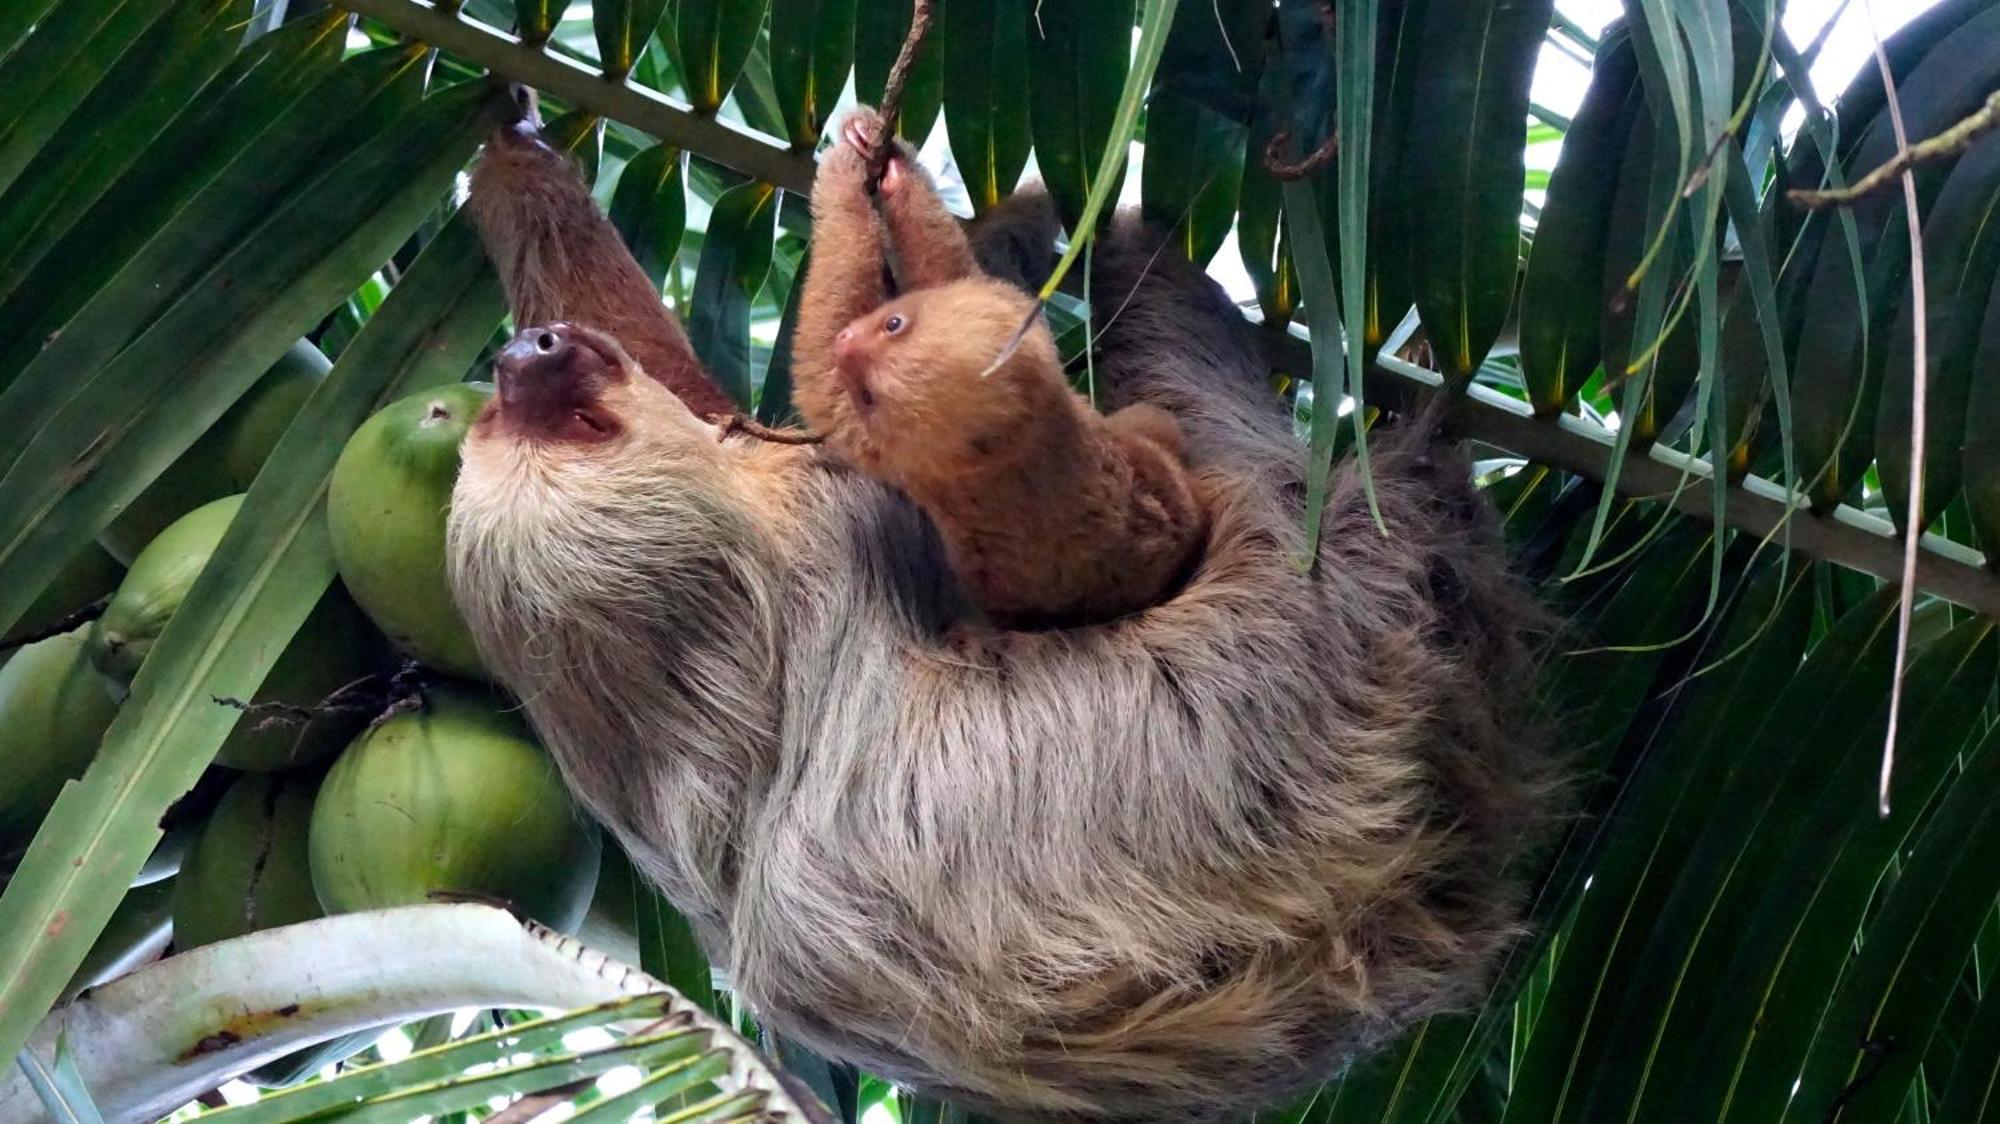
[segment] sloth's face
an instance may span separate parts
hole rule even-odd
[[[464,473],[511,476],[529,467],[591,476],[636,471],[651,458],[679,467],[687,457],[716,459],[717,428],[695,418],[673,393],[649,377],[610,335],[582,324],[555,323],[523,329],[499,352],[493,369],[497,392],[473,425],[464,454]]]
[[[526,441],[592,444],[616,438],[625,428],[609,398],[628,389],[631,361],[614,339],[581,325],[557,323],[521,330],[498,354],[495,364],[496,396],[479,421]]]
[[[1008,348],[1034,304],[1016,289],[989,280],[968,280],[908,293],[851,323],[835,338],[834,355],[838,377],[880,466],[905,483],[964,469],[968,462],[1004,458],[1011,450],[1006,446],[1023,422],[1049,409],[1044,383],[1059,384],[1059,366],[1046,325],[1036,322],[1009,355]]]
[[[680,588],[685,575],[711,572],[725,553],[763,559],[755,515],[765,511],[747,498],[715,428],[696,419],[673,393],[652,379],[607,334],[575,324],[551,324],[524,330],[504,347],[495,365],[496,393],[467,436],[449,515],[447,545],[454,592],[491,666],[524,695],[572,664],[574,634],[600,628],[636,629],[647,620],[672,618],[706,595]]]
[[[521,330],[497,355],[494,373],[497,393],[474,426],[473,438],[543,448],[612,445],[658,434],[683,439],[705,434],[713,438],[715,428],[695,419],[672,393],[648,376],[613,337],[589,326],[572,323],[554,323]]]
[[[661,506],[660,496],[685,497],[690,503],[702,493],[722,504],[726,492],[724,452],[715,427],[696,419],[672,392],[649,377],[610,335],[583,325],[558,323],[524,329],[502,349],[495,364],[496,393],[474,424],[463,449],[452,514],[453,532],[546,558],[571,556],[617,537],[635,509]]]

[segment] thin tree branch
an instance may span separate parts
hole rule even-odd
[[[107,595],[61,618],[49,626],[17,636],[0,643],[0,655],[70,632],[81,625],[94,621],[103,614],[110,601],[110,595]]]
[[[1273,134],[1268,142],[1263,157],[1263,165],[1269,174],[1282,181],[1293,181],[1305,178],[1325,167],[1338,152],[1338,133],[1330,133],[1315,150],[1296,162],[1286,160],[1282,154],[1292,138],[1290,130],[1282,130]]]
[[[718,426],[718,441],[739,433],[772,443],[788,445],[812,445],[824,442],[824,435],[805,430],[791,429],[780,429],[766,426],[741,413],[712,416],[707,420]]]
[[[1898,135],[1898,151],[1893,157],[1848,186],[1823,190],[1793,189],[1787,192],[1787,198],[1812,210],[1850,204],[1887,187],[1901,178],[1907,180],[1909,173],[1916,165],[1959,155],[1976,141],[2000,127],[2000,89],[1990,94],[1978,110],[1937,134],[1914,145],[1907,144],[1900,115],[1893,113],[1891,119]],[[1891,93],[1890,106],[1896,101]]]
[[[928,34],[932,19],[933,0],[912,0],[912,13],[908,32],[887,77],[879,111],[881,119],[877,134],[873,138],[868,156],[866,185],[871,193],[875,191],[883,176],[893,149],[892,141],[896,131],[908,78]]]

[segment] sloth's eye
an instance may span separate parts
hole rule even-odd
[[[907,326],[904,316],[897,314],[888,317],[884,323],[885,332],[892,335],[898,334]]]

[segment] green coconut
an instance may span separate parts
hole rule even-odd
[[[275,774],[244,774],[230,786],[203,826],[172,884],[173,940],[177,952],[267,929],[312,920],[324,915],[312,886],[308,853],[308,831],[322,770],[302,770]],[[345,1036],[286,1055],[245,1076],[247,1081],[267,1087],[291,1084],[364,1049],[380,1035],[372,1031]]]
[[[324,705],[343,690],[364,680],[381,667],[380,640],[338,583],[323,596],[271,668],[252,702],[260,705],[279,704],[311,712],[307,718],[254,711],[238,721],[214,759],[227,767],[261,771],[309,764],[336,754],[370,716],[363,710]],[[88,648],[90,660],[122,698],[150,650],[208,562],[240,506],[243,496],[233,495],[204,504],[167,527],[135,559],[105,611],[92,626]]]
[[[547,753],[535,742],[526,724],[498,698],[475,690],[431,689],[422,709],[393,717],[358,738],[337,760],[321,788],[314,808],[310,844],[313,881],[323,905],[332,913],[435,901],[440,894],[496,899],[559,930],[573,933],[585,915],[598,876],[601,846],[598,830],[574,805]]]
[[[315,769],[281,773],[244,773],[233,782],[199,832],[172,884],[175,949],[182,951],[256,931],[318,918],[324,915],[313,889],[308,860],[308,830],[320,777]]]
[[[117,703],[108,696],[84,656],[84,628],[20,648],[0,670],[0,861],[27,845],[66,781],[83,775],[117,711]]]
[[[69,561],[1,639],[2,644],[55,627],[65,618],[114,592],[122,577],[124,568],[101,547],[94,543],[87,543]]]
[[[333,554],[343,581],[366,613],[400,650],[439,671],[489,680],[469,629],[455,606],[445,566],[445,527],[463,438],[493,390],[485,384],[456,384],[429,390],[394,402],[375,414],[353,434],[333,470],[327,498]]]
[[[156,535],[184,515],[211,500],[247,490],[277,442],[330,367],[328,359],[308,340],[300,339],[194,443],[99,533],[99,541],[118,561],[130,563]]]

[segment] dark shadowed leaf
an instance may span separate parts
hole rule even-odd
[[[853,60],[854,25],[857,0],[770,0],[770,37],[771,71],[786,136],[794,146],[809,150],[816,144],[840,95]]]
[[[1812,807],[1778,805],[1765,831],[1763,877],[1744,879],[1744,888],[1762,891],[1751,925],[1736,937],[1728,971],[1720,976],[1704,1037],[1712,1057],[1729,1057],[1730,1065],[1706,1066],[1688,1074],[1677,1103],[1702,1118],[1746,1124],[1779,1118],[1834,987],[1851,961],[1853,940],[1882,878],[1937,795],[1959,770],[1962,751],[1979,748],[1978,721],[1997,666],[1992,624],[1974,617],[1924,649],[1910,667],[1890,817],[1856,813],[1874,804],[1880,760],[1880,740],[1864,740],[1824,766],[1835,773]]]
[[[569,5],[569,0],[514,0],[516,12],[516,33],[525,44],[538,45],[546,41],[562,18]]]
[[[122,173],[205,86],[218,93],[279,67],[302,66],[315,69],[316,55],[340,47],[336,23],[326,19],[311,20],[255,42],[239,56],[234,53],[249,0],[180,5],[101,81],[0,198],[0,278],[19,278]]]
[[[1939,1121],[1987,1120],[2000,1110],[2000,989],[1989,984],[1960,1042],[1955,1064],[1950,1071],[1948,1081],[1943,1081],[1937,1111],[1933,1118]]]
[[[0,381],[9,418],[33,425],[54,400],[60,374],[95,370],[283,203],[337,165],[341,155],[367,142],[416,103],[423,81],[421,54],[394,49],[370,52],[347,60],[304,93],[285,91],[285,110],[240,132],[224,133],[230,146],[195,164],[193,176],[164,185],[167,204],[129,217],[153,220],[142,229],[113,235],[116,225],[104,226],[104,242],[125,256],[82,257],[70,284],[48,289],[24,289],[7,304],[36,329],[33,341],[17,333],[0,333]],[[109,220],[108,204],[135,198],[122,182],[89,218]],[[139,186],[153,185],[142,161]],[[12,460],[0,449],[0,466]]]
[[[1028,41],[1032,0],[941,0],[938,10],[937,47],[952,78],[943,88],[943,107],[952,153],[975,209],[983,211],[1009,194],[1018,182],[1031,146],[1028,101]]]
[[[53,331],[65,323],[169,218],[226,168],[237,167],[240,187],[264,183],[275,193],[300,151],[309,151],[311,133],[287,125],[258,145],[260,160],[245,157],[248,145],[304,93],[326,78],[344,47],[346,17],[337,15],[298,24],[260,40],[245,52],[245,60],[178,118],[146,149],[148,159],[134,161],[84,214],[63,231],[58,223],[25,222],[14,259],[21,269],[0,271],[0,314],[12,328],[0,336],[0,389],[4,388]],[[323,91],[367,100],[366,93],[343,80],[343,88]],[[257,204],[238,202],[233,223],[246,222]],[[117,330],[101,324],[92,330],[114,343]],[[316,112],[330,123],[334,115],[322,108]],[[356,64],[361,71],[378,64]]]
[[[1417,111],[1412,104],[1418,75],[1425,64],[1420,54],[1422,28],[1430,0],[1382,0],[1378,30],[1378,67],[1375,88],[1374,124],[1370,148],[1369,234],[1365,284],[1366,314],[1363,343],[1372,357],[1406,316],[1413,303],[1409,256],[1399,251],[1407,237],[1400,224],[1408,217],[1401,199],[1403,185],[1401,137],[1405,122]]]
[[[602,161],[605,127],[603,118],[585,111],[575,110],[563,114],[548,123],[544,129],[546,142],[559,151],[567,153],[585,182],[594,183]]]
[[[1914,378],[1913,302],[1902,302],[1890,330],[1875,441],[1885,500],[1899,527],[1925,529],[1954,498],[1960,486],[1968,386],[1981,323],[2000,257],[2000,143],[1979,143],[1956,164],[1923,220],[1927,329],[1927,403],[1923,507],[1914,519],[1908,511]]]
[[[1968,370],[1967,405],[1964,426],[1962,465],[1965,497],[1971,521],[1991,565],[2000,564],[2000,282],[1992,286],[1977,329],[1978,337]]]
[[[769,270],[780,192],[769,185],[753,183],[730,188],[715,202],[704,237],[691,299],[688,332],[696,353],[719,386],[747,411],[752,404],[749,322],[750,305]]]
[[[1529,83],[1536,55],[1549,24],[1552,0],[1466,0],[1429,5],[1421,50],[1426,63],[1417,76],[1413,102],[1424,109],[1405,125],[1402,162],[1408,205],[1416,209],[1407,228],[1416,302],[1443,372],[1455,385],[1468,382],[1497,338],[1507,316],[1515,287]]]
[[[1273,36],[1263,42],[1267,62],[1262,71],[1245,154],[1245,166],[1241,182],[1237,233],[1240,258],[1256,289],[1260,310],[1266,323],[1279,328],[1290,322],[1298,303],[1296,274],[1282,239],[1282,185],[1264,167],[1262,157],[1273,135],[1289,126],[1283,122],[1286,114],[1280,95],[1285,85],[1286,71],[1278,62],[1279,41]],[[1296,377],[1305,372],[1288,372]]]
[[[1223,243],[1235,218],[1244,151],[1262,60],[1258,45],[1269,14],[1268,5],[1237,0],[1227,5],[1189,4],[1178,8],[1149,100],[1141,190],[1144,215],[1161,229],[1172,231],[1184,255],[1203,265]]]
[[[611,219],[638,262],[657,288],[663,285],[667,273],[677,258],[685,233],[687,207],[681,150],[668,144],[658,144],[643,151],[626,164],[615,187],[608,211]]]
[[[1599,364],[1601,280],[1625,145],[1643,101],[1632,42],[1619,25],[1608,34],[1599,49],[1584,100],[1565,135],[1538,224],[1520,298],[1520,363],[1534,410],[1545,416],[1562,411]]]
[[[124,66],[146,69],[149,45],[173,35],[173,7],[139,0],[69,0],[35,25],[32,35],[0,66],[0,105],[8,106],[11,120],[0,126],[0,191],[10,187],[44,145],[52,140],[103,80]],[[236,0],[207,0],[193,13],[200,17]]]
[[[1788,1124],[1837,1123],[1896,1119],[1948,997],[1971,954],[1973,941],[2000,891],[2000,865],[1991,859],[2000,849],[2000,802],[1992,799],[2000,778],[2000,732],[1990,732],[1941,801],[1862,934],[1860,953],[1844,974],[1783,1120]]]
[[[621,78],[628,74],[656,32],[660,30],[669,0],[593,0],[592,19],[602,67],[611,78]],[[682,61],[677,52],[675,59],[677,65]],[[690,99],[693,100],[693,91],[690,85]]]
[[[730,91],[756,43],[768,0],[676,0],[673,27],[683,84],[697,113],[713,114]]]
[[[1779,160],[1764,205],[1758,208],[1750,174],[1739,151],[1733,145],[1726,157],[1732,162],[1724,194],[1743,252],[1743,271],[1724,315],[1719,346],[1727,422],[1725,433],[1709,433],[1710,443],[1724,450],[1717,459],[1726,478],[1738,482],[1751,468],[1752,443],[1757,437],[1766,407],[1774,401],[1773,387],[1789,387],[1789,372],[1780,299],[1780,277],[1776,265],[1784,250],[1776,244],[1779,209],[1785,207],[1785,164]]]
[[[1909,239],[1902,193],[1892,191],[1873,194],[1847,208],[1858,226],[1860,256],[1866,273],[1859,288],[1847,254],[1820,254],[1808,294],[1804,319],[1812,327],[1801,335],[1791,394],[1799,464],[1816,511],[1832,508],[1856,488],[1873,451],[1881,378],[1894,315],[1908,292]],[[1991,9],[1961,25],[1924,56],[1898,94],[1909,136],[1928,136],[1969,113],[2000,81],[2000,9]],[[1886,115],[1878,115],[1850,158],[1850,178],[1883,162],[1897,151],[1894,130]],[[1933,163],[1916,175],[1926,204],[1950,167]]]
[[[1028,36],[1031,124],[1037,166],[1057,204],[1065,226],[1072,229],[1080,218],[1111,131],[1131,52],[1134,6],[1131,0],[1043,0],[1031,15]]]
[[[782,425],[797,421],[792,402],[793,373],[792,375],[794,334],[800,301],[804,290],[802,279],[806,276],[807,260],[802,258],[789,291],[779,326],[777,340],[764,380],[758,392],[756,407],[756,419],[765,425]]]
[[[1655,914],[1641,949],[1641,965],[1607,1011],[1607,1034],[1589,1077],[1589,1100],[1574,1107],[1601,1115],[1661,1103],[1674,1094],[1689,1065],[1713,1065],[1714,1059],[1694,1037],[1715,993],[1699,983],[1703,968],[1715,973],[1754,910],[1756,898],[1732,889],[1732,880],[1760,876],[1767,857],[1752,844],[1769,846],[1766,823],[1813,805],[1831,775],[1825,764],[1831,754],[1880,744],[1884,700],[1877,686],[1893,662],[1896,593],[1887,589],[1846,614],[1767,709],[1755,736],[1740,746],[1700,838],[1686,853],[1674,890]]]
[[[1634,292],[1627,288],[1628,279],[1650,249],[1677,195],[1679,153],[1673,130],[1642,104],[1635,113],[1607,231],[1599,302],[1601,359],[1608,381],[1617,393],[1620,411],[1633,419],[1621,432],[1621,440],[1641,452],[1655,441],[1697,374],[1696,322],[1684,315],[1663,344],[1654,346],[1679,292],[1676,287],[1692,260],[1685,210],[1675,219],[1668,240]]]
[[[1603,1046],[1605,1026],[1616,1013],[1616,1000],[1631,973],[1646,970],[1640,958],[1646,923],[1664,901],[1690,845],[1700,834],[1740,746],[1756,731],[1770,700],[1793,676],[1806,643],[1811,614],[1810,585],[1770,564],[1701,643],[1701,663],[1713,662],[1754,645],[1705,676],[1669,686],[1671,707],[1652,732],[1645,756],[1614,808],[1600,858],[1591,869],[1591,892],[1583,897],[1563,937],[1561,969],[1554,976],[1516,1065],[1515,1120],[1553,1120],[1574,1115]]]

